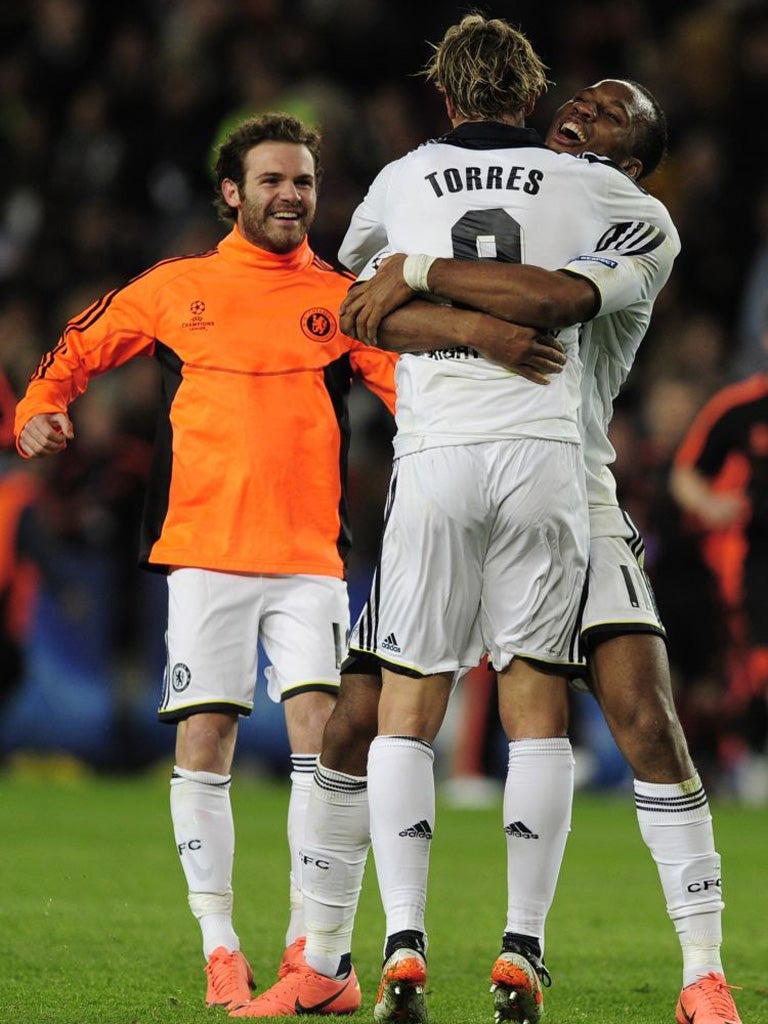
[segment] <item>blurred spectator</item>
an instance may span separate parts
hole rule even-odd
[[[695,414],[710,393],[705,384],[689,377],[659,376],[645,380],[639,391],[630,378],[632,389],[619,403],[608,434],[617,452],[615,467],[620,501],[638,527],[645,543],[645,564],[667,632],[667,643],[673,687],[692,756],[707,788],[718,789],[719,769],[717,743],[713,721],[716,703],[711,696],[721,691],[725,637],[714,578],[701,553],[696,539],[684,529],[679,508],[668,493],[667,480],[675,452]],[[666,341],[667,350],[674,348],[674,335]]]
[[[759,239],[750,263],[740,304],[738,320],[738,349],[731,363],[732,377],[738,380],[757,372],[768,370],[768,352],[763,342],[766,297],[768,293],[768,188],[760,194],[756,202],[755,218]]]
[[[139,524],[151,453],[149,441],[127,432],[122,422],[119,380],[101,381],[79,401],[76,416],[77,438],[58,459],[30,466],[14,457],[15,475],[26,479],[27,500],[16,511],[14,557],[34,575],[35,591],[23,594],[33,615],[20,639],[19,674],[25,688],[8,711],[10,718],[3,731],[2,746],[11,751],[31,744],[45,750],[68,749],[104,767],[122,767],[145,762],[141,744],[133,744],[142,694],[133,693],[134,678],[147,679],[162,672],[164,608],[136,564]],[[51,717],[42,712],[54,703],[58,711]],[[37,707],[34,723],[28,719],[32,703]]]
[[[678,450],[671,473],[671,493],[687,515],[689,529],[700,545],[703,557],[717,581],[719,604],[727,631],[726,698],[720,701],[722,759],[739,761],[746,753],[761,758],[765,778],[762,795],[768,801],[768,763],[765,759],[768,736],[768,562],[768,374],[763,372],[720,390],[699,412]],[[764,321],[762,340],[768,350],[768,317]]]
[[[20,684],[23,675],[24,661],[23,653],[36,586],[36,576],[33,568],[20,554],[17,541],[20,522],[26,510],[36,502],[38,491],[35,474],[14,458],[13,421],[17,396],[4,372],[0,367],[0,666],[0,712]]]

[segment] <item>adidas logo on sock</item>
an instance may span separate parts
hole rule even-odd
[[[503,830],[508,835],[519,838],[528,839],[538,839],[539,835],[530,830],[522,821],[518,821],[509,823]]]
[[[402,653],[397,641],[394,633],[390,633],[380,642],[380,647],[384,650],[388,650],[398,654]]]
[[[400,837],[408,837],[421,838],[431,840],[433,837],[432,831],[428,822],[425,818],[410,827],[398,833]]]

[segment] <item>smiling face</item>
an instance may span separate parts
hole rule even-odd
[[[317,198],[314,160],[307,146],[291,143],[270,141],[261,143],[249,150],[244,161],[244,181],[241,189],[231,178],[222,180],[221,191],[228,205],[237,211],[237,223],[242,235],[253,244],[273,253],[287,253],[298,247],[305,237],[314,219]]]
[[[554,116],[545,140],[548,147],[556,151],[577,155],[584,152],[592,152],[610,158],[634,178],[642,174],[642,164],[633,154],[636,124],[639,118],[650,116],[653,112],[648,100],[629,83],[616,80],[604,80],[582,90],[560,107]]]

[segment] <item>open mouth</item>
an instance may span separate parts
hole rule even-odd
[[[569,142],[583,144],[587,142],[587,135],[582,124],[572,119],[568,119],[561,123],[557,130],[558,135]]]

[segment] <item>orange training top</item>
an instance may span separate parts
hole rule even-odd
[[[213,251],[162,261],[71,319],[56,347],[42,358],[16,411],[15,436],[35,413],[63,412],[86,388],[90,378],[139,355],[155,357],[162,370],[162,404],[142,531],[139,561],[152,567],[190,566],[236,572],[317,574],[342,578],[349,544],[345,484],[349,430],[347,398],[352,378],[358,375],[394,412],[394,355],[356,342],[339,331],[337,310],[353,278],[318,259],[306,241],[289,255],[272,254],[251,244],[234,228]]]
[[[744,599],[745,571],[747,559],[757,566],[768,552],[768,374],[762,372],[723,388],[710,398],[694,419],[675,456],[674,465],[694,469],[707,478],[714,491],[743,493],[748,500],[748,508],[740,519],[727,527],[705,531],[702,545],[705,559],[717,577],[724,597],[731,608],[740,605]],[[763,605],[765,597],[764,579],[760,579],[759,604]],[[765,573],[755,573],[753,585]]]

